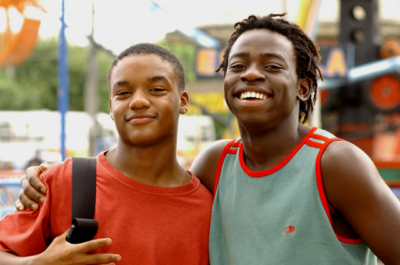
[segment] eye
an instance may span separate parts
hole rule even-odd
[[[246,67],[242,64],[238,64],[240,63],[232,65],[229,67],[232,69],[242,69]]]
[[[127,95],[131,93],[130,91],[120,91],[115,94],[118,96],[122,96]]]
[[[162,92],[167,91],[165,89],[161,88],[153,88],[148,91],[155,92]]]
[[[272,64],[270,65],[266,65],[265,67],[266,69],[277,70],[283,69],[283,68],[277,65]]]

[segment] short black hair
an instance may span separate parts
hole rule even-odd
[[[303,123],[307,120],[310,114],[313,110],[318,86],[317,79],[318,75],[323,81],[322,73],[318,66],[320,59],[319,48],[298,25],[289,22],[281,18],[287,14],[271,14],[267,16],[259,17],[251,14],[248,18],[234,24],[235,30],[228,41],[223,57],[223,60],[217,70],[217,72],[222,69],[225,75],[228,65],[229,54],[233,45],[240,36],[246,31],[254,29],[267,29],[285,36],[292,42],[296,59],[296,71],[298,78],[308,78],[312,81],[311,88],[311,96],[304,102],[300,101],[300,111],[299,120]]]
[[[185,91],[185,79],[184,70],[182,65],[178,59],[173,53],[166,49],[158,45],[150,43],[141,43],[132,46],[121,52],[114,60],[111,66],[108,71],[107,79],[107,83],[110,91],[111,86],[110,82],[111,76],[113,69],[118,62],[124,58],[128,56],[139,55],[145,55],[154,54],[158,56],[163,60],[168,62],[172,65],[173,69],[178,81],[178,87],[181,91]]]

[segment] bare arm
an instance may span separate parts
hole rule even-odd
[[[13,254],[6,252],[0,251],[0,264],[3,265],[10,264],[19,265],[23,265],[40,264],[34,261],[37,259],[37,255],[35,256],[23,257],[19,257]]]
[[[213,143],[199,154],[194,161],[191,166],[190,171],[201,180],[202,184],[212,193],[214,192],[214,184],[219,160],[223,150],[226,145],[230,140],[221,140]]]
[[[27,207],[34,211],[36,211],[39,207],[37,203],[43,204],[47,190],[46,186],[40,181],[39,176],[42,173],[50,166],[55,164],[59,162],[51,162],[47,161],[38,166],[30,167],[26,169],[26,174],[21,180],[22,188],[20,192],[19,200],[16,201],[15,205],[16,209],[20,211],[25,210],[25,207]]]
[[[110,262],[116,261],[117,262],[121,260],[121,256],[114,254],[86,254],[86,253],[111,244],[111,239],[98,239],[79,244],[70,244],[65,239],[69,231],[67,231],[55,239],[43,253],[37,255],[26,257],[20,257],[7,252],[0,251],[0,265],[7,265],[11,264],[18,265],[28,265],[32,264],[39,265],[52,264],[57,265],[80,264],[115,264]]]
[[[375,166],[368,156],[355,146],[347,142],[333,142],[327,148],[321,159],[322,178],[328,202],[333,209],[343,216],[344,219],[365,242],[372,251],[387,265],[394,264],[400,264],[400,203],[380,176]]]

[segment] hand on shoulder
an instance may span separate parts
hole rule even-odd
[[[56,161],[47,161],[38,166],[33,166],[26,169],[26,173],[21,179],[22,190],[21,188],[19,199],[16,201],[15,206],[18,211],[23,211],[26,207],[35,211],[39,208],[38,202],[39,203],[43,204],[47,190],[46,186],[43,184],[39,178],[39,175],[47,170],[51,166],[58,163],[60,163]]]

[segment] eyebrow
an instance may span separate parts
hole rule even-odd
[[[164,76],[153,76],[155,77],[151,77],[147,78],[147,81],[152,82],[159,81],[161,81],[159,80],[168,82],[168,79]],[[120,86],[129,86],[129,82],[127,81],[117,81],[112,85],[112,89],[113,88]]]
[[[113,89],[118,86],[125,86],[129,85],[129,82],[127,81],[118,81],[116,82],[112,85],[112,87]]]
[[[285,62],[286,64],[286,61],[284,57],[282,55],[274,53],[263,53],[265,54],[260,54],[261,57],[267,58],[271,57],[273,58],[277,58]]]
[[[270,58],[268,57],[277,58],[285,62],[286,64],[286,61],[284,57],[279,54],[273,53],[264,53],[259,55],[261,56],[259,57]],[[229,59],[230,61],[232,58],[239,57],[249,57],[250,55],[250,53],[248,52],[239,52],[241,53],[236,53],[232,55]]]
[[[228,60],[230,60],[237,57],[249,57],[250,53],[248,52],[239,52],[241,53],[236,53],[231,56],[230,56]]]
[[[155,76],[153,77],[147,78],[147,81],[153,82],[158,81],[164,81],[168,82],[168,79],[164,76]]]

